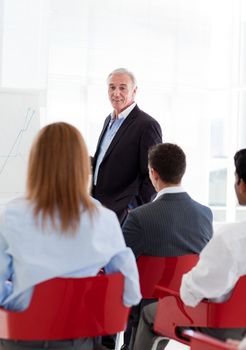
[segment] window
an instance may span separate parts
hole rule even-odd
[[[245,89],[246,71],[245,67],[246,57],[246,6],[243,0],[123,0],[35,0],[21,0],[21,6],[19,0],[2,0],[0,14],[3,24],[0,30],[0,58],[1,68],[0,79],[2,87],[15,88],[45,89],[46,98],[45,103],[46,111],[41,120],[42,124],[57,120],[64,120],[72,123],[79,128],[85,137],[91,154],[94,152],[98,136],[105,118],[112,109],[107,99],[106,76],[116,67],[127,67],[135,73],[138,81],[137,101],[140,107],[158,120],[163,127],[163,141],[176,142],[186,151],[188,167],[183,183],[192,197],[203,203],[211,206],[216,221],[229,221],[241,219],[246,211],[237,205],[233,188],[234,178],[233,154],[240,148],[246,147]]]

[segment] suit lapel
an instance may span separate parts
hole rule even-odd
[[[106,131],[111,119],[111,115],[109,115],[105,120],[103,127],[103,128],[99,137],[96,149],[96,152],[94,156],[94,164],[95,166],[95,162],[97,159],[100,148],[100,145]]]
[[[137,116],[139,109],[137,105],[136,105],[132,111],[127,117],[116,133],[105,154],[103,161],[108,157],[114,148],[118,143],[127,130],[137,117]]]
[[[97,148],[98,150],[101,143],[103,137],[107,129],[108,125],[109,124],[111,119],[111,115],[109,115],[105,120],[103,127],[103,128],[99,137],[97,145]]]

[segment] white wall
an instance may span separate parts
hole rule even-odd
[[[137,99],[139,106],[158,120],[162,126],[164,141],[177,143],[186,151],[188,166],[184,181],[185,186],[194,198],[213,207],[216,220],[233,220],[244,214],[237,209],[235,196],[233,190],[233,155],[238,148],[246,146],[245,120],[244,116],[245,102],[245,24],[246,12],[245,1],[235,0],[133,0],[21,0],[0,0],[0,81],[2,87],[15,88],[45,88],[47,95],[47,112],[41,120],[42,124],[58,120],[64,120],[72,123],[80,129],[85,137],[91,154],[94,152],[97,140],[104,118],[111,110],[107,97],[105,78],[112,69],[122,66],[129,68],[136,74],[139,84]]]

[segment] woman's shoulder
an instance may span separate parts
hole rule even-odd
[[[30,207],[30,203],[25,197],[21,196],[11,199],[3,204],[2,207],[2,212],[6,212],[4,213],[11,211],[16,210],[20,211],[25,210]]]
[[[95,217],[99,217],[106,220],[118,221],[116,214],[111,210],[102,205],[99,201],[93,198],[92,197],[93,204],[94,202],[95,208],[94,213],[93,213]]]
[[[30,212],[30,203],[23,197],[19,197],[12,199],[2,204],[0,210],[0,224],[1,226],[6,224],[7,222],[16,223],[18,222],[19,224],[24,220],[26,220],[28,216],[28,212]]]

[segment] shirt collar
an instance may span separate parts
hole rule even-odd
[[[117,119],[122,119],[122,118],[124,119],[129,115],[136,105],[136,102],[133,102],[129,107],[124,110],[119,114]],[[114,110],[111,114],[111,120],[115,119],[115,113]]]
[[[161,196],[167,193],[181,193],[186,192],[183,188],[182,186],[171,186],[173,187],[168,187],[164,188],[158,192],[154,200],[154,201],[156,200]]]

